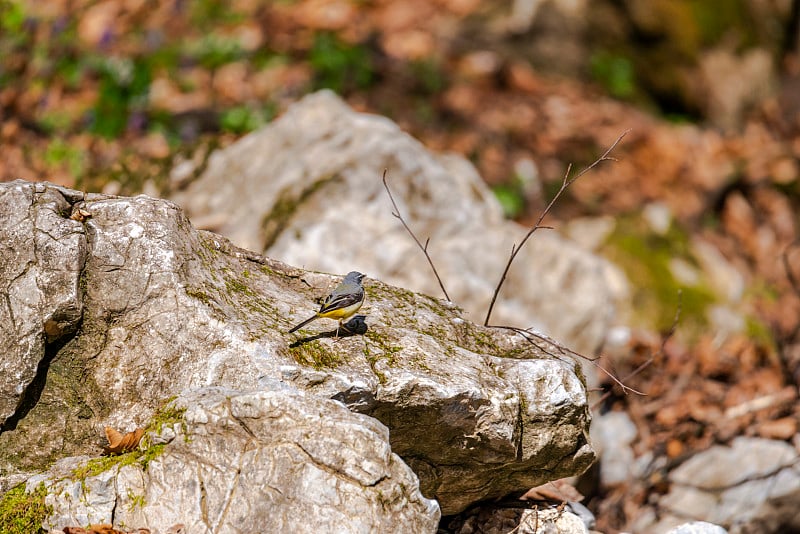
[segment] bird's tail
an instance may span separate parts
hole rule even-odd
[[[318,315],[314,315],[295,326],[288,331],[288,333],[292,333],[313,321],[318,318]]]

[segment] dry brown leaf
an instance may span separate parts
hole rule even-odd
[[[144,431],[142,427],[123,435],[112,427],[106,426],[104,430],[109,443],[104,452],[111,454],[119,454],[131,451],[138,446]]]
[[[65,534],[125,534],[125,532],[114,529],[113,525],[109,524],[93,524],[95,525],[90,525],[86,528],[80,527],[65,527],[63,530]]]
[[[133,530],[127,531],[114,528],[112,524],[91,524],[87,528],[79,527],[65,527],[63,530],[64,534],[150,534],[150,529],[146,528],[140,528]]]
[[[521,497],[520,500],[540,500],[560,502],[581,502],[585,497],[572,485],[564,479],[560,479],[532,488]]]
[[[76,208],[71,215],[70,219],[75,220],[79,222],[84,222],[89,219],[93,215],[89,211],[83,208]]]

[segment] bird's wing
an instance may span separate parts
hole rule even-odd
[[[355,285],[354,287],[341,289],[339,288],[328,296],[323,303],[318,313],[321,314],[333,310],[347,307],[357,303],[364,299],[364,289]]]

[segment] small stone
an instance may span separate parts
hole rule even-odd
[[[693,522],[685,523],[670,530],[667,534],[726,534],[729,532],[722,527],[714,524],[702,521],[695,521]]]

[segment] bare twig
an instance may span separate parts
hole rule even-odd
[[[593,360],[596,358],[592,358],[567,348],[551,338],[541,333],[535,331],[530,328],[526,329],[511,326],[499,325],[492,325],[490,328],[504,329],[514,331],[530,341],[547,355],[555,357],[557,356],[546,349],[540,344],[533,342],[533,339],[546,343],[555,349],[555,351],[564,356],[573,356],[588,360]]]
[[[560,360],[560,356],[577,357],[588,361],[604,373],[622,388],[623,392],[628,393],[628,392],[644,396],[646,394],[626,385],[609,371],[596,362],[596,358],[589,357],[565,347],[552,339],[542,334],[533,332],[529,329],[508,326],[494,325],[490,327],[511,330],[521,335],[527,341],[546,354]],[[553,353],[544,347],[536,340],[546,342],[556,349]]]
[[[671,327],[662,340],[658,351],[650,355],[650,357],[620,381],[614,378],[607,370],[600,368],[618,384],[625,381],[629,380],[637,375],[652,364],[658,356],[664,354],[666,344],[676,331],[682,312],[682,290],[678,289],[678,303]],[[592,409],[604,402],[610,396],[611,392],[607,391],[592,405]],[[623,386],[623,392],[630,387]]]
[[[513,245],[510,256],[495,290],[488,309],[484,323],[484,326],[489,326],[489,321],[496,301],[502,286],[506,278],[511,265],[516,256],[535,231],[541,228],[546,228],[540,224],[566,189],[573,183],[600,163],[609,160],[615,161],[617,160],[609,155],[612,151],[630,131],[630,129],[623,132],[603,154],[591,164],[570,179],[569,177],[572,167],[571,163],[568,167],[563,178],[561,187],[541,214],[536,223],[527,233],[522,240],[519,245]]]
[[[451,300],[438,273],[436,268],[427,250],[430,239],[428,236],[423,246],[409,227],[401,215],[398,207],[388,186],[386,176],[388,170],[384,169],[382,180],[384,186],[391,201],[394,210],[392,213],[393,216],[399,219],[405,229],[423,252],[433,272],[447,301],[451,301]]]
[[[538,504],[532,507],[534,519],[534,524],[532,525],[529,524],[529,516],[523,521],[521,520],[519,524],[515,528],[508,532],[508,534],[517,534],[520,530],[521,527],[525,526],[527,531],[534,532],[539,532],[539,508]]]

